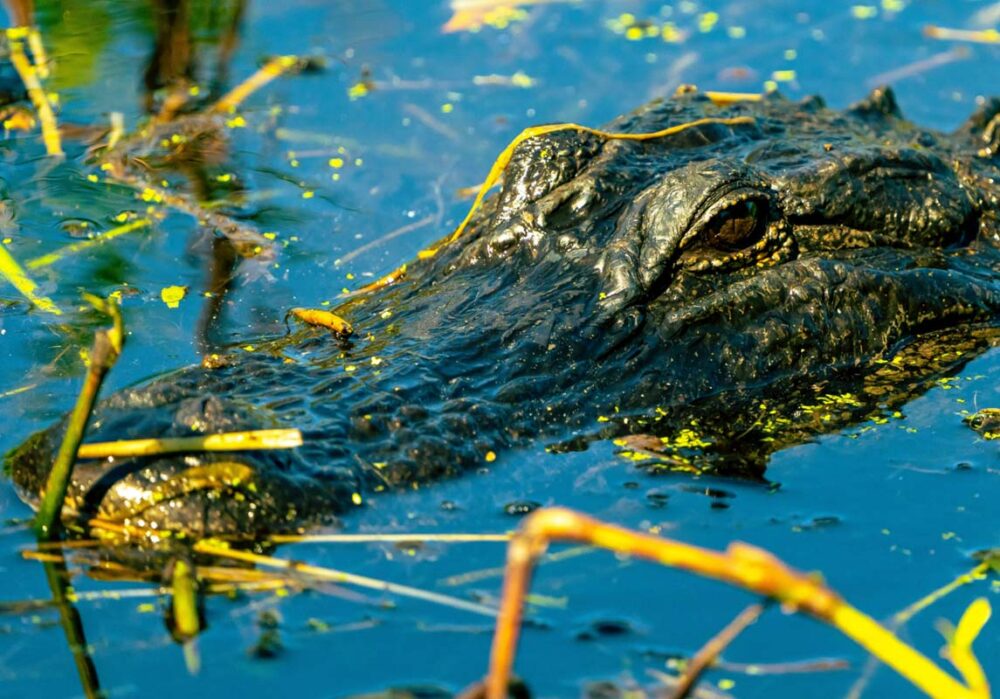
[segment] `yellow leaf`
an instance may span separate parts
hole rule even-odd
[[[186,295],[188,288],[185,286],[179,286],[176,285],[163,288],[160,293],[161,300],[170,308],[177,308],[180,302]]]

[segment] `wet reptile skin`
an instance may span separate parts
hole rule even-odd
[[[649,132],[707,117],[753,117],[744,124],[709,123],[650,141],[622,141],[566,129],[520,143],[504,173],[502,189],[479,210],[464,235],[432,258],[412,263],[404,281],[352,299],[336,310],[356,328],[348,341],[306,326],[283,338],[255,339],[253,353],[238,352],[216,369],[190,367],[113,395],[96,408],[87,441],[288,426],[301,427],[307,443],[296,450],[79,463],[69,492],[78,512],[200,535],[288,531],[329,521],[352,507],[352,495],[455,475],[485,465],[488,455],[533,443],[560,449],[584,448],[590,439],[652,433],[663,437],[664,463],[759,477],[773,450],[897,406],[995,341],[1000,308],[1000,161],[997,155],[1000,100],[987,101],[954,135],[928,131],[903,119],[889,90],[878,90],[848,111],[833,111],[816,98],[794,103],[780,97],[719,107],[695,92],[648,105],[607,125],[611,132]],[[7,457],[7,471],[30,502],[37,498],[63,428],[61,424],[32,437]],[[192,466],[235,461],[254,468],[253,478],[193,479]]]

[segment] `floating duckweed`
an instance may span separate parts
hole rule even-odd
[[[345,162],[343,158],[339,157],[333,157],[328,162],[329,166],[333,168],[340,168],[344,166]]]
[[[454,105],[450,103],[446,103],[441,105],[440,109],[442,113],[446,114],[451,113],[454,109]]]
[[[511,77],[510,81],[513,86],[524,88],[528,88],[533,87],[536,83],[535,79],[532,78],[522,71],[516,71]]]
[[[161,300],[171,309],[178,307],[181,300],[186,296],[188,287],[184,286],[174,285],[163,288],[160,293]]]
[[[496,460],[496,453],[491,450],[492,451],[488,451],[485,455],[485,460],[488,462],[492,462]]]
[[[772,79],[776,82],[790,82],[796,79],[796,70],[781,70],[772,72]]]
[[[356,100],[369,94],[370,90],[368,84],[362,81],[356,83],[349,88],[348,93],[350,100]]]
[[[247,123],[243,117],[239,115],[225,121],[225,125],[229,128],[233,129],[240,128],[245,128],[247,125]]]
[[[528,12],[520,8],[512,7],[508,5],[501,5],[496,8],[486,13],[483,17],[483,23],[497,29],[504,30],[512,23],[524,21],[528,16]]]
[[[746,34],[745,28],[741,26],[732,26],[727,29],[727,34],[729,38],[736,39],[740,39],[745,38]]]
[[[302,198],[305,199],[311,199],[315,196],[315,192],[312,190],[306,190],[302,192]]]
[[[359,492],[354,492],[351,497],[353,505],[360,506],[362,503],[362,497]]]
[[[876,6],[868,5],[855,5],[851,7],[851,15],[857,19],[870,19],[876,17],[878,13],[878,10]]]
[[[712,11],[701,14],[698,18],[698,27],[700,32],[705,33],[710,32],[716,25],[719,19],[719,13]]]
[[[666,437],[660,439],[666,447],[678,449],[703,449],[711,446],[711,442],[706,441],[697,433],[693,430],[685,428],[679,431],[673,439]]]

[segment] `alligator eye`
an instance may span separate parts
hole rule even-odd
[[[969,424],[972,428],[977,430],[982,428],[985,423],[985,418],[981,416],[976,416],[971,419]]]
[[[759,240],[766,226],[767,208],[765,201],[744,200],[727,207],[715,215],[704,228],[701,241],[704,246],[727,252],[735,252],[743,249]]]

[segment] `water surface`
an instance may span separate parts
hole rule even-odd
[[[219,69],[219,46],[232,19],[234,3],[193,4],[191,14],[198,85],[232,84],[269,56],[292,53],[322,56],[327,69],[276,81],[249,99],[242,112],[247,125],[230,129],[232,153],[211,175],[219,189],[235,178],[246,191],[234,210],[274,237],[280,254],[271,264],[244,265],[226,303],[217,339],[239,343],[280,330],[289,306],[316,306],[392,269],[456,225],[469,204],[456,193],[481,181],[497,153],[524,127],[540,122],[569,121],[596,126],[686,82],[713,89],[755,92],[776,86],[790,98],[818,94],[842,108],[880,84],[891,82],[906,116],[931,128],[954,129],[998,84],[1000,47],[935,41],[922,34],[926,24],[968,28],[996,24],[1000,9],[991,3],[684,2],[672,4],[626,0],[531,3],[473,31],[441,32],[451,13],[444,0],[301,1],[248,3],[227,70]],[[998,448],[960,425],[961,411],[999,404],[1000,354],[993,350],[906,407],[895,420],[858,426],[775,454],[767,474],[773,486],[640,472],[606,443],[579,454],[547,455],[543,446],[502,455],[488,470],[456,481],[371,499],[343,524],[349,532],[496,532],[517,525],[503,507],[516,499],[570,506],[619,523],[719,549],[735,538],[767,548],[798,568],[822,570],[833,588],[874,617],[884,618],[971,567],[971,552],[998,545]],[[191,676],[150,599],[85,600],[78,605],[100,679],[110,696],[343,696],[416,683],[456,691],[483,674],[490,640],[490,620],[425,603],[370,595],[367,602],[323,592],[208,600],[209,631],[198,640],[203,670]],[[668,656],[692,653],[752,599],[744,592],[597,551],[543,566],[533,590],[554,602],[535,611],[543,623],[526,631],[516,670],[539,696],[575,696],[588,681],[651,682],[647,669],[663,669]],[[211,245],[191,217],[173,212],[153,227],[59,262],[35,274],[45,294],[67,310],[80,306],[80,290],[122,294],[129,343],[105,390],[198,361],[197,331]],[[152,49],[155,23],[145,2],[38,2],[37,19],[58,66],[49,87],[59,92],[62,124],[102,124],[119,111],[130,129],[144,116],[143,74]],[[73,241],[74,232],[112,228],[121,212],[146,209],[131,191],[104,183],[84,161],[84,145],[67,143],[68,160],[53,166],[33,133],[4,141],[0,188],[8,204],[0,232],[10,252],[25,261]],[[71,408],[83,371],[80,354],[99,318],[73,310],[59,320],[29,309],[9,286],[0,287],[0,450],[9,449]],[[737,697],[844,696],[858,677],[866,656],[832,631],[805,619],[770,613],[725,652],[732,663],[777,663],[833,657],[851,662],[848,672],[754,677],[730,668],[713,671],[707,679]],[[300,545],[280,555],[488,602],[499,593],[499,576],[453,585],[452,577],[501,565],[503,547],[488,543],[401,549],[387,545]],[[82,691],[54,611],[0,615],[0,696],[80,696]],[[0,485],[0,515],[12,523],[0,532],[0,600],[45,599],[50,595],[41,566],[18,553],[33,540],[21,523],[31,515],[7,482]],[[904,636],[933,658],[941,642],[933,621],[956,618],[976,596],[998,597],[995,578],[961,589],[911,622]],[[252,657],[261,611],[276,613],[284,650],[273,660]],[[865,697],[916,696],[916,691],[884,669],[871,678]],[[1000,678],[1000,637],[993,623],[975,646],[988,674]],[[82,576],[73,581],[78,592],[145,589],[146,585],[101,582]],[[579,634],[606,620],[622,622],[627,632],[580,641]],[[160,300],[163,287],[188,287],[177,309]]]

